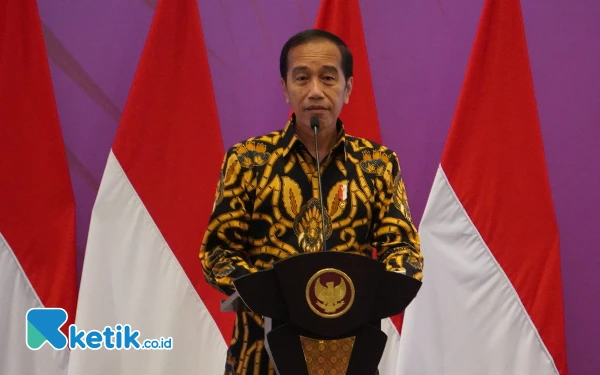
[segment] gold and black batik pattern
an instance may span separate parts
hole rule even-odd
[[[342,123],[338,121],[339,141],[321,164],[324,203],[320,201],[315,160],[295,134],[294,117],[283,130],[247,140],[232,147],[226,152],[216,192],[214,208],[200,251],[200,258],[206,280],[217,289],[228,295],[233,293],[233,280],[246,274],[269,268],[275,261],[304,252],[320,251],[323,246],[323,229],[325,233],[327,250],[350,252],[370,257],[376,248],[376,258],[386,265],[387,270],[400,272],[420,280],[422,276],[423,259],[421,255],[419,238],[410,216],[405,188],[396,154],[384,146],[345,134]],[[274,374],[265,349],[262,319],[251,312],[237,313],[236,322],[226,364],[226,374]],[[321,211],[322,203],[325,211],[325,229],[322,224]]]

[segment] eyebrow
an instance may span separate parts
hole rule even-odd
[[[322,72],[339,73],[339,72],[336,66],[330,65],[325,65],[321,67],[320,71]],[[309,71],[310,69],[306,66],[302,65],[300,66],[295,67],[291,70],[292,75]]]
[[[321,70],[325,72],[336,73],[337,75],[338,71],[337,67],[330,65],[324,65]]]
[[[297,66],[292,69],[292,75],[308,71],[309,70],[307,66]]]

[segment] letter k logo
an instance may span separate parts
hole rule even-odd
[[[34,350],[38,350],[47,342],[55,349],[59,350],[65,348],[68,343],[67,337],[62,333],[60,329],[67,319],[67,313],[64,309],[58,308],[32,308],[27,312],[26,319],[26,343],[29,349]]]

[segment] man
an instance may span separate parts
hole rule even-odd
[[[286,101],[293,109],[292,117],[283,130],[242,142],[230,148],[225,155],[213,212],[199,253],[207,282],[228,295],[234,293],[232,281],[246,274],[269,268],[275,261],[303,252],[320,251],[323,245],[321,207],[316,170],[316,154],[314,134],[309,122],[314,115],[319,119],[318,154],[321,160],[323,198],[325,205],[325,233],[327,250],[350,252],[370,257],[375,247],[377,259],[385,263],[387,270],[403,273],[420,280],[422,276],[422,260],[418,234],[411,220],[405,191],[396,154],[384,146],[345,134],[343,125],[338,116],[344,104],[348,103],[352,90],[352,55],[343,41],[334,35],[320,30],[307,30],[294,35],[283,47],[280,58],[281,83]],[[237,313],[233,337],[228,352],[225,374],[274,374],[273,367],[264,348],[263,318],[249,311]]]

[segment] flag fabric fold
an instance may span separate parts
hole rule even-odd
[[[2,153],[0,160],[0,263],[0,337],[0,374],[66,375],[69,350],[54,350],[42,335],[35,341],[42,346],[27,347],[32,344],[26,335],[26,315],[29,309],[46,307],[63,308],[69,316],[62,328],[63,335],[74,318],[76,298],[75,204],[53,90],[45,45],[37,5],[34,0],[7,0],[0,7],[0,149]]]
[[[231,334],[233,315],[219,313],[219,302],[223,297],[205,283],[198,253],[212,207],[223,154],[223,146],[198,8],[194,0],[171,1],[159,0],[157,7],[93,209],[85,260],[83,269],[76,323],[79,329],[99,329],[126,323],[140,332],[140,341],[148,339],[172,338],[172,348],[168,350],[73,350],[68,374],[222,374],[225,366],[226,342]]]
[[[398,374],[505,374],[526,375],[567,374],[558,230],[554,212],[519,0],[487,0],[484,6],[455,115],[419,230],[425,262],[423,287],[405,313]]]

